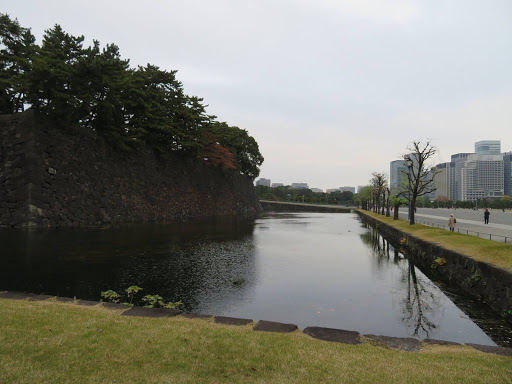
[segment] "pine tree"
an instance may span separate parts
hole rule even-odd
[[[27,91],[26,77],[32,66],[32,61],[37,48],[34,37],[29,29],[21,27],[17,19],[13,20],[6,14],[0,14],[0,102],[0,113],[4,114],[24,111]]]

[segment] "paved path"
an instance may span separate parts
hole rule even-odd
[[[490,217],[489,224],[484,224],[483,215],[484,210],[482,209],[476,211],[468,209],[446,209],[418,208],[415,217],[417,222],[424,224],[438,226],[447,229],[448,218],[450,214],[453,214],[457,220],[456,231],[472,235],[503,242],[506,236],[506,243],[512,243],[512,212],[509,211],[503,212],[499,210],[490,210]],[[401,218],[407,218],[407,208],[401,208],[399,212]]]

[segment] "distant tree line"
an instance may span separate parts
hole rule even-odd
[[[39,117],[50,119],[64,128],[78,126],[93,130],[104,137],[117,148],[128,151],[142,145],[150,148],[163,158],[175,155],[196,158],[226,170],[235,170],[252,178],[257,177],[263,160],[257,143],[246,130],[216,121],[216,117],[207,114],[201,98],[186,95],[181,82],[176,79],[176,71],[167,71],[150,64],[131,69],[128,60],[122,59],[118,47],[113,43],[101,48],[98,40],[88,47],[83,46],[84,36],[73,36],[67,33],[58,25],[46,30],[41,45],[37,45],[30,29],[21,26],[17,20],[13,20],[6,14],[0,14],[0,114],[17,113],[29,108],[35,111]]]
[[[349,206],[354,206],[354,194],[349,191],[327,193],[319,192],[314,192],[310,189],[300,189],[292,188],[289,186],[284,186],[272,188],[266,186],[258,185],[256,188],[256,193],[259,200],[281,201],[294,202],[300,202],[318,204],[331,204]]]

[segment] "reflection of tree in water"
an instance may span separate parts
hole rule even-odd
[[[391,260],[390,255],[390,250],[394,250],[394,247],[376,230],[371,227],[368,227],[368,231],[365,232],[360,235],[361,240],[372,250],[374,256],[376,256],[377,264],[379,268]],[[394,264],[398,264],[403,257],[400,257],[396,251],[393,260],[392,260]]]
[[[412,336],[429,336],[432,330],[437,328],[435,315],[442,312],[441,306],[433,288],[432,282],[422,279],[418,279],[415,266],[410,260],[406,260],[407,266],[403,271],[402,281],[406,289],[406,293],[401,300],[402,315],[403,313],[402,322],[413,330]]]
[[[369,230],[361,234],[360,235],[361,241],[368,246],[379,259],[383,258],[385,259],[389,259],[389,253],[390,247],[389,242],[385,240],[383,236],[380,235],[380,233],[372,228],[369,228]]]
[[[402,276],[399,282],[400,286],[398,291],[401,298],[400,303],[401,311],[402,315],[401,320],[407,327],[411,329],[411,335],[416,336],[428,337],[437,326],[439,320],[442,316],[442,308],[440,304],[437,292],[438,288],[427,279],[418,276],[415,266],[411,261],[407,259],[394,247],[376,230],[370,227],[367,231],[360,235],[362,240],[372,251],[378,269],[384,269],[390,262],[396,265],[402,270]],[[390,257],[390,252],[394,252],[394,258]]]

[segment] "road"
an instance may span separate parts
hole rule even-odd
[[[490,214],[489,224],[484,224],[484,209],[475,210],[465,209],[445,209],[423,208],[418,208],[415,217],[417,222],[428,225],[443,226],[447,228],[448,219],[450,214],[454,214],[457,221],[456,229],[461,233],[467,233],[478,236],[484,238],[488,238],[491,234],[491,239],[503,242],[507,236],[507,243],[512,243],[512,213],[510,210],[503,212],[500,210],[489,210]],[[399,212],[401,218],[407,219],[407,207],[402,207]]]

